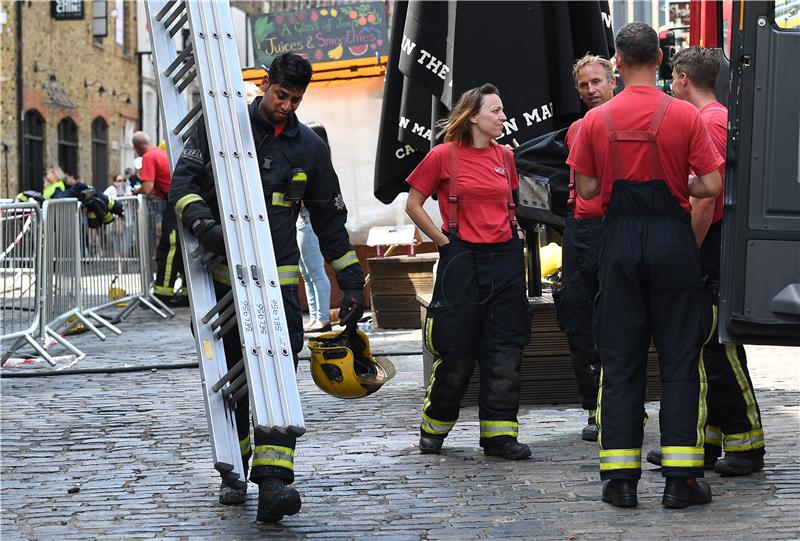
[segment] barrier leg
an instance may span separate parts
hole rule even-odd
[[[62,346],[70,351],[78,357],[84,356],[85,355],[82,351],[65,339],[60,335],[56,332],[49,328],[47,328],[45,333],[52,338]]]
[[[29,344],[36,349],[39,354],[52,366],[56,366],[56,362],[38,342],[29,335],[26,334],[24,337]]]
[[[89,319],[79,312],[75,312],[74,316],[79,320],[96,335],[97,335],[99,339],[105,341],[106,337]]]
[[[117,327],[107,320],[103,318],[92,310],[86,310],[85,313],[93,318],[101,324],[116,334],[121,336],[122,331]]]
[[[172,317],[174,316],[174,312],[164,304],[161,300],[156,297],[152,295],[148,295],[147,298],[150,302],[151,301],[156,304],[165,311]]]
[[[0,361],[0,367],[9,359],[13,352],[15,352],[25,341],[26,336],[21,336],[16,339],[14,343],[2,357]]]

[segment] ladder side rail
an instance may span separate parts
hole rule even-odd
[[[218,3],[192,3],[189,8],[192,34],[199,39],[195,43],[196,64],[203,94],[205,117],[224,231],[233,287],[239,315],[238,321],[245,348],[256,425],[268,431],[272,429],[304,431],[290,342],[284,314],[278,274],[268,225],[266,208],[247,109],[243,94],[243,82],[239,73],[237,82],[231,75],[224,81],[218,70],[233,65],[238,69],[238,58],[229,28],[219,27],[221,8],[228,7]],[[256,390],[259,381],[267,391],[263,405]],[[230,139],[237,139],[238,130],[238,146],[234,147]],[[232,50],[228,55],[222,54],[226,48]],[[248,129],[241,130],[241,120]],[[255,267],[257,277],[251,274]]]
[[[193,315],[191,323],[200,365],[201,382],[210,434],[213,459],[218,470],[230,468],[242,480],[244,470],[238,436],[235,417],[225,403],[222,394],[213,391],[212,385],[227,373],[227,363],[222,340],[215,337],[210,325],[200,323],[201,315],[207,313],[217,302],[212,278],[205,270],[199,260],[190,256],[199,246],[197,239],[183,230],[182,224],[178,222],[178,229],[191,309]],[[186,113],[186,106],[183,98],[169,77],[165,76],[165,69],[177,55],[177,46],[162,23],[156,21],[154,17],[167,3],[162,0],[149,0],[145,3],[151,38],[151,43],[156,70],[157,88],[162,105],[161,114],[166,130],[168,154],[172,171],[185,145],[180,133],[174,133],[170,126],[175,126]]]

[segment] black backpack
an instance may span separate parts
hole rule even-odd
[[[521,226],[527,230],[533,230],[537,224],[550,225],[560,230],[564,227],[569,193],[569,168],[565,163],[569,152],[564,140],[568,128],[564,128],[540,136],[525,143],[514,149],[515,164],[519,175],[519,200],[516,210],[516,216]]]

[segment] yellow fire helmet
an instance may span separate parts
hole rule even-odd
[[[384,384],[395,376],[395,366],[385,357],[372,357],[368,337],[361,331],[350,332],[346,331],[325,333],[310,339],[308,345],[311,352],[311,373],[314,381],[321,390],[333,396],[344,399],[353,399],[365,397],[379,390]]]

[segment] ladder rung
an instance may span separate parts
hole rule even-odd
[[[243,387],[247,390],[247,382],[246,373],[243,373],[234,380],[231,383],[228,387],[222,390],[222,395],[224,399],[228,399],[231,395],[236,393]]]
[[[186,129],[181,138],[184,143],[190,138],[192,133],[195,126],[198,122],[202,121],[204,115],[200,114],[191,122],[190,126]]]
[[[212,390],[217,393],[226,383],[239,374],[244,368],[244,360],[240,359],[234,366],[230,368],[228,372],[216,383],[212,386]]]
[[[221,339],[237,325],[237,321],[236,318],[233,318],[227,322],[218,332],[216,336],[219,339]]]
[[[183,91],[197,76],[197,71],[193,65],[191,70],[187,76],[183,80],[177,88],[176,88],[179,93]]]
[[[248,385],[245,385],[240,389],[229,399],[229,403],[235,404],[239,402],[248,392]]]
[[[188,21],[188,12],[184,12],[183,16],[175,23],[169,31],[170,38],[174,37]]]
[[[172,78],[173,84],[177,85],[178,83],[189,70],[194,67],[194,61],[189,62],[185,62],[181,68]]]
[[[211,319],[216,314],[224,308],[225,308],[227,304],[231,303],[233,299],[233,294],[232,289],[218,301],[201,320],[206,325]]]
[[[178,6],[163,23],[165,28],[168,29],[178,16],[182,13],[186,13],[186,6],[185,2],[181,2]]]
[[[169,0],[164,6],[158,13],[155,17],[156,22],[157,21],[161,21],[161,20],[168,11],[174,6],[177,1],[178,0]]]
[[[173,134],[178,135],[183,129],[194,117],[196,115],[202,111],[202,102],[198,101],[198,102],[181,120],[176,126],[173,130]]]
[[[169,77],[174,70],[188,57],[186,56],[192,55],[193,50],[193,46],[191,42],[189,42],[173,61],[167,68],[164,73],[165,77]]]
[[[214,320],[211,324],[212,331],[220,327],[224,326],[231,317],[235,317],[235,306],[231,305]]]

